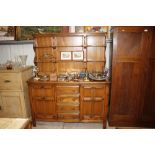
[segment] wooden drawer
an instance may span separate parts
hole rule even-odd
[[[57,111],[58,113],[65,112],[79,112],[79,106],[78,105],[72,106],[74,105],[57,105]]]
[[[0,76],[0,89],[3,90],[20,90],[22,89],[21,80],[20,74],[14,73],[1,73]]]
[[[54,103],[54,97],[48,97],[44,96],[40,97],[41,96],[36,96],[31,98],[34,100],[45,101],[53,101]]]
[[[49,89],[53,88],[53,85],[45,84],[36,84],[32,85],[32,88],[37,89]]]
[[[79,94],[79,86],[58,86],[56,87],[57,93],[58,94]]]
[[[58,119],[79,119],[79,113],[58,113]]]
[[[39,119],[57,119],[57,115],[56,114],[52,115],[44,114],[37,114],[39,113],[35,114],[36,118]]]
[[[51,89],[32,89],[31,93],[33,97],[34,96],[41,97],[45,97],[54,96],[54,91]]]
[[[63,104],[68,103],[79,103],[79,95],[71,95],[69,96],[66,95],[62,96],[57,96],[57,103],[63,103],[61,104],[65,103]]]
[[[42,85],[38,84],[40,85],[33,85],[31,91],[31,95],[35,97],[37,96],[38,97],[49,97],[54,96],[54,86],[52,85],[40,84]]]

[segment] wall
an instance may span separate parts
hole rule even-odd
[[[29,65],[34,65],[33,60],[34,62],[34,54],[33,45],[33,41],[10,41],[6,42],[1,42],[0,45],[0,64],[2,64],[6,62],[8,60],[15,60],[15,57],[19,55],[28,55],[27,62],[26,64]]]

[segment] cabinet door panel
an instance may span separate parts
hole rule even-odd
[[[143,77],[141,73],[141,65],[140,63],[126,62],[117,62],[113,70],[112,85],[111,99],[110,120],[113,121],[136,121],[138,113],[138,106],[140,102],[141,86]]]
[[[55,114],[55,103],[51,100],[33,100],[34,106],[34,112],[37,114],[43,114],[50,115],[51,113],[51,115]]]
[[[93,101],[86,101],[88,102],[84,101],[82,103],[81,116],[81,118],[82,120],[87,119],[85,120],[90,119],[92,118],[92,107]]]
[[[23,117],[23,104],[22,106],[23,99],[21,95],[19,94],[21,93],[13,92],[3,92],[0,94],[1,98],[1,102],[0,105],[1,103],[0,117]]]
[[[91,97],[92,95],[92,86],[82,86],[82,96],[85,97]]]
[[[145,49],[144,51],[145,46],[148,42],[148,39],[150,32],[147,28],[148,31],[144,31],[147,30],[143,27],[127,28],[123,27],[115,30],[114,31],[115,35],[114,40],[114,55],[117,57],[134,58],[140,58],[145,55]]]
[[[105,46],[105,36],[87,36],[87,45],[90,46]]]
[[[93,121],[98,120],[102,120],[104,111],[104,99],[105,87],[101,85],[88,85],[81,87],[80,91],[81,95],[81,119],[84,120],[89,120]]]
[[[102,102],[94,101],[93,106],[92,104],[93,114],[94,120],[95,118],[102,119],[103,117],[103,113],[104,109],[103,105],[104,105],[102,100]]]
[[[104,94],[105,88],[104,86],[95,86],[94,89],[94,98],[95,96],[97,100],[97,96],[99,98],[103,98]]]
[[[54,92],[53,93],[53,88],[47,89],[41,88],[37,88],[39,89],[32,89],[32,96],[47,96],[45,97],[49,96],[47,97],[53,96]]]

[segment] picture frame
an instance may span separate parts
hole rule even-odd
[[[83,55],[83,51],[73,51],[72,54],[73,60],[83,60],[84,56]]]
[[[61,51],[60,59],[63,60],[71,60],[72,58],[72,56],[71,51]]]

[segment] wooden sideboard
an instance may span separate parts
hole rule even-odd
[[[109,81],[97,81],[99,82],[83,80],[74,81],[67,80],[63,81],[41,80],[36,81],[32,79],[28,81],[29,89],[29,93],[31,102],[31,106],[33,119],[33,125],[36,125],[36,120],[51,121],[76,122],[103,122],[104,128],[106,127],[107,109],[108,103]],[[74,73],[80,75],[80,73],[89,73],[96,72],[103,73],[106,60],[105,56],[106,44],[106,33],[54,33],[50,34],[34,34],[34,45],[35,57],[34,62],[39,69],[39,75],[49,75],[54,74],[58,76],[67,73],[67,74]],[[71,55],[66,58],[66,54]]]
[[[34,126],[36,126],[36,120],[46,121],[71,122],[103,122],[103,127],[106,128],[106,124],[108,108],[109,85],[109,82],[63,82],[41,81],[36,81],[32,79],[28,81],[29,88],[30,100],[31,104],[33,123]]]

